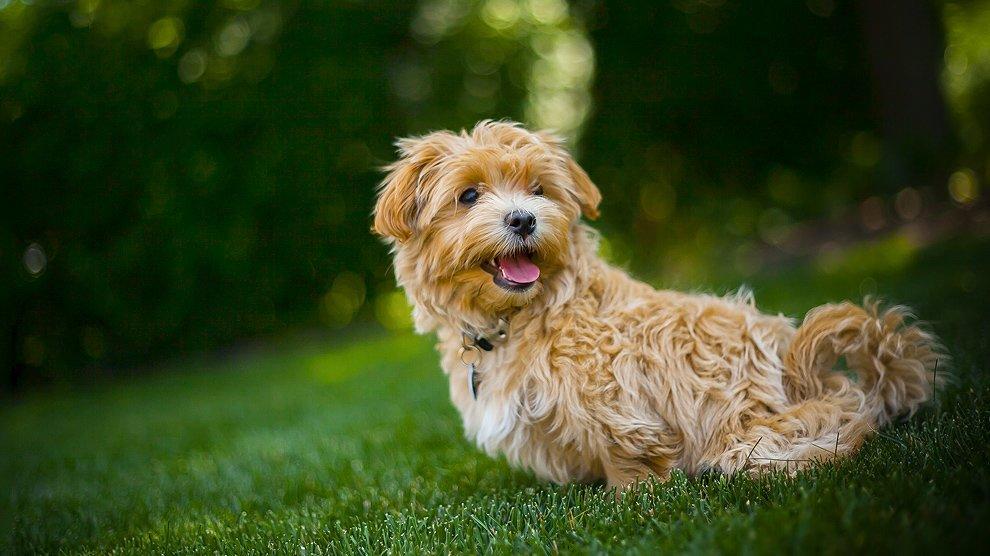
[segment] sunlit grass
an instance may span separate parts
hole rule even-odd
[[[78,392],[36,394],[0,409],[0,471],[8,495],[3,499],[8,551],[171,553],[289,553],[478,552],[487,550],[693,552],[926,552],[985,547],[990,489],[990,387],[985,375],[990,329],[984,318],[990,297],[985,277],[989,265],[986,242],[956,241],[861,268],[855,261],[876,261],[880,254],[863,247],[825,270],[812,266],[760,277],[752,283],[761,307],[799,316],[809,305],[837,297],[857,297],[867,277],[882,296],[914,305],[935,327],[953,353],[957,383],[942,395],[939,406],[871,441],[857,458],[792,477],[691,479],[678,474],[668,483],[615,500],[598,485],[552,487],[481,453],[464,440],[429,338],[383,333],[325,345],[301,344],[219,360],[181,363],[150,375],[96,385]]]

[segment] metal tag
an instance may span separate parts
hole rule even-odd
[[[471,345],[465,345],[460,352],[460,360],[467,368],[467,377],[469,390],[473,398],[477,401],[477,392],[479,384],[479,379],[477,375],[477,364],[481,357],[481,352],[478,347]]]
[[[477,389],[478,385],[477,383],[476,366],[473,362],[468,365],[468,374],[467,372],[469,390],[474,400],[477,400]]]

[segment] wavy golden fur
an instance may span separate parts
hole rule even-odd
[[[398,141],[400,159],[388,167],[374,212],[374,228],[392,247],[397,278],[412,304],[418,332],[436,332],[453,403],[462,415],[466,434],[491,455],[504,454],[510,462],[558,483],[604,479],[612,486],[624,487],[651,475],[663,480],[676,467],[690,474],[710,470],[726,473],[800,467],[854,452],[876,428],[915,411],[933,395],[933,368],[940,354],[934,337],[908,320],[908,310],[899,306],[880,311],[877,305],[831,304],[812,309],[798,328],[786,317],[761,314],[748,292],[724,297],[655,290],[598,258],[596,233],[580,219],[597,217],[600,192],[552,134],[531,132],[514,123],[482,121],[471,132],[440,132]],[[473,400],[460,354],[464,334],[488,335],[501,317],[510,320],[508,336],[478,362],[479,394]],[[505,289],[484,264],[522,248],[539,268],[539,279],[524,289]],[[513,209],[535,214],[536,228],[527,238],[510,232],[504,218]],[[458,198],[469,186],[478,189],[477,201],[467,205]],[[855,377],[832,368],[843,356]]]

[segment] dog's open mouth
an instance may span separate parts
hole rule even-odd
[[[496,257],[482,264],[482,269],[492,274],[494,283],[507,290],[520,292],[528,289],[540,278],[540,268],[532,261],[533,253],[526,251],[522,251]]]

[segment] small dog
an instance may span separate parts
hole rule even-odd
[[[470,132],[438,132],[397,141],[401,159],[387,167],[374,211],[374,230],[391,245],[397,279],[413,305],[415,326],[420,333],[435,331],[453,403],[461,413],[466,434],[491,455],[504,454],[511,463],[557,483],[605,479],[610,486],[624,488],[650,476],[664,480],[675,467],[687,473],[792,470],[854,452],[871,432],[900,416],[911,414],[932,396],[938,345],[932,334],[905,322],[910,313],[900,306],[879,313],[876,305],[832,304],[810,310],[799,329],[787,318],[759,313],[749,293],[721,297],[655,290],[598,258],[596,233],[581,218],[596,219],[601,193],[553,134],[528,131],[516,123],[482,121]],[[832,368],[842,356],[856,378]]]

